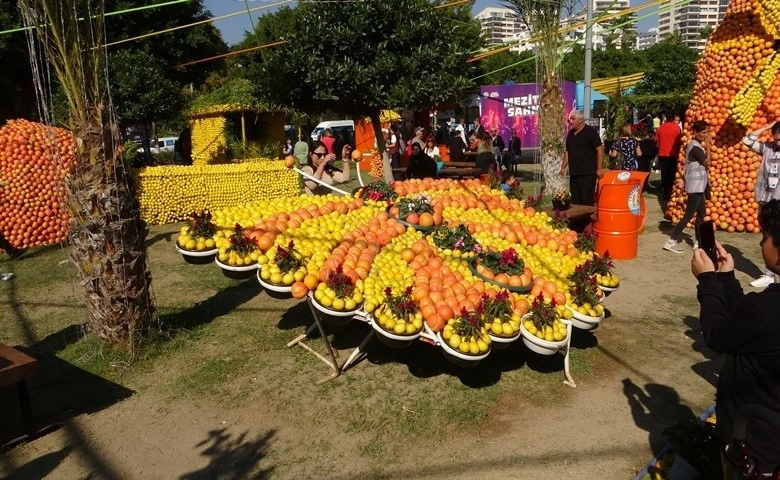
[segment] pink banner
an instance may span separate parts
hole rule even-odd
[[[538,113],[540,105],[540,84],[517,84],[515,85],[490,85],[481,87],[481,122],[487,132],[496,127],[508,148],[512,128],[516,131],[522,143],[522,148],[538,148],[539,144],[538,125]],[[572,82],[562,82],[562,89],[564,100],[564,122],[572,110],[576,109],[576,84]]]

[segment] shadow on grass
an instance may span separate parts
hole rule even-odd
[[[178,232],[170,231],[172,232],[165,232],[159,233],[151,237],[146,239],[146,244],[147,248],[162,240],[165,240],[167,244],[173,242],[173,236],[178,234]]]
[[[247,280],[220,290],[211,297],[188,308],[171,313],[160,315],[160,333],[163,337],[174,338],[177,332],[183,329],[191,329],[211,322],[218,317],[228,314],[243,304],[255,297],[263,291],[262,286],[256,281]]]
[[[273,468],[257,470],[260,460],[267,454],[269,442],[273,439],[276,434],[275,430],[270,430],[264,435],[253,440],[247,438],[247,431],[234,437],[224,429],[209,431],[207,439],[198,444],[196,448],[203,448],[202,456],[210,458],[209,465],[199,470],[187,473],[179,477],[182,480],[208,480],[220,478],[251,478],[257,480],[268,479],[273,472]]]
[[[752,278],[756,278],[760,276],[764,273],[762,268],[758,266],[750,260],[745,257],[741,251],[741,250],[731,245],[723,245],[727,252],[731,254],[734,260],[735,269],[740,271],[746,274]]]

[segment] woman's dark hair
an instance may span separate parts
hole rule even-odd
[[[321,147],[325,149],[326,154],[328,150],[327,147],[323,142],[318,140],[313,142],[309,151],[309,153],[307,157],[307,165],[311,166],[312,168],[314,167],[313,163],[311,159],[311,156],[317,148]]]
[[[771,128],[771,133],[773,136],[780,132],[780,121],[776,121]]]
[[[698,133],[703,131],[710,127],[710,125],[707,121],[701,120],[694,122],[692,126],[692,130],[694,133]]]
[[[758,216],[758,221],[760,226],[765,233],[772,238],[772,242],[775,247],[780,247],[780,201],[773,199],[761,207]]]
[[[419,142],[413,142],[412,145],[412,149],[413,151],[415,147],[422,151],[422,148]]]

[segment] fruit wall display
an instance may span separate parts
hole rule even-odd
[[[711,125],[712,147],[709,174],[712,197],[707,203],[707,214],[720,230],[758,232],[757,206],[753,193],[761,158],[740,141],[746,133],[780,118],[780,79],[777,75],[780,61],[775,45],[780,27],[780,3],[761,0],[732,0],[724,17],[709,38],[702,56],[697,65],[697,79],[685,121],[683,146],[692,138],[690,127],[695,120],[706,120]],[[677,183],[666,213],[676,223],[684,213],[686,196],[682,185]],[[682,151],[678,164],[677,180],[683,178],[684,156]],[[768,131],[761,140],[770,140]]]
[[[225,117],[220,113],[211,113],[207,114],[203,113],[193,117],[190,122],[192,147],[192,155],[193,165],[206,165],[225,162],[227,147],[224,131],[227,121]]]
[[[71,216],[67,207],[67,193],[62,181],[75,162],[75,143],[72,134],[68,131],[25,120],[10,120],[0,130],[0,233],[17,249],[59,243],[66,239]]]
[[[192,212],[207,209],[216,210],[247,203],[255,199],[269,199],[298,196],[301,191],[299,175],[286,167],[282,161],[274,160],[263,160],[238,164],[148,167],[137,171],[137,186],[142,218],[149,224],[163,224],[185,220]]]

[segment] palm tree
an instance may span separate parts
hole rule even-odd
[[[507,0],[505,5],[515,11],[516,15],[525,23],[532,35],[536,40],[534,46],[541,83],[541,100],[539,114],[539,125],[541,164],[543,169],[546,192],[554,192],[566,190],[564,178],[559,174],[565,147],[563,141],[566,131],[564,106],[559,69],[561,57],[559,53],[563,47],[564,39],[561,29],[561,16],[564,6],[563,0]]]
[[[76,138],[78,149],[76,165],[67,177],[68,201],[73,218],[70,228],[71,257],[79,273],[89,314],[88,329],[109,344],[128,349],[132,353],[139,340],[147,333],[155,314],[145,242],[147,227],[141,219],[132,179],[121,157],[121,142],[110,99],[104,42],[104,0],[19,0],[26,26],[33,27],[28,37],[41,113],[47,123],[54,123],[50,111],[51,100],[50,67],[67,99],[69,127]]]

